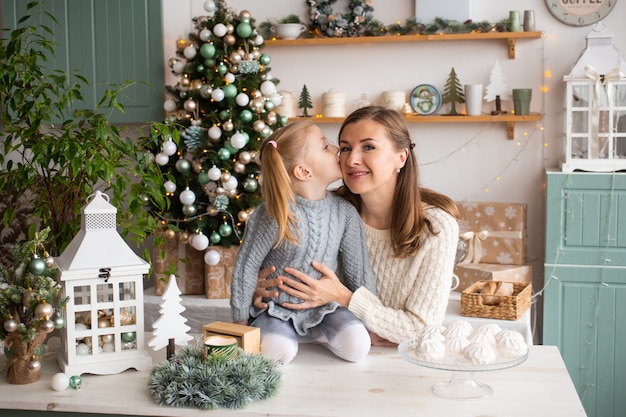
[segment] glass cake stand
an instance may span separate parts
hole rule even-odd
[[[476,381],[474,377],[475,372],[499,370],[514,367],[524,362],[528,358],[528,353],[513,359],[498,356],[495,362],[485,365],[479,365],[473,364],[468,360],[461,358],[452,358],[444,357],[441,361],[437,362],[425,361],[417,357],[416,349],[419,343],[418,339],[412,339],[402,342],[398,347],[399,353],[403,359],[411,363],[430,368],[449,371],[453,371],[450,380],[437,383],[433,387],[433,392],[440,397],[448,399],[463,400],[470,400],[487,398],[493,393],[493,389],[489,385]]]

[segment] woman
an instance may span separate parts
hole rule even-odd
[[[448,302],[458,238],[457,207],[450,198],[419,186],[417,161],[412,151],[413,147],[404,119],[398,112],[375,106],[369,106],[357,110],[346,118],[339,132],[340,164],[345,185],[337,191],[357,208],[364,225],[368,250],[376,283],[378,297],[362,286],[353,292],[343,285],[334,272],[324,265],[314,262],[312,266],[323,274],[322,279],[315,280],[289,267],[284,270],[301,281],[282,276],[273,280],[263,281],[273,268],[262,271],[255,295],[255,306],[264,306],[261,297],[277,296],[276,292],[266,290],[272,285],[278,285],[279,289],[302,300],[299,304],[282,304],[291,309],[313,308],[335,301],[359,317],[372,334],[372,344],[393,346],[404,340],[416,337],[422,327],[442,323]]]

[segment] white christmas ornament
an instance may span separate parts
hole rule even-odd
[[[169,99],[165,100],[163,107],[166,112],[172,112],[176,110],[176,102],[172,99]]]
[[[181,303],[181,292],[177,284],[175,275],[171,274],[167,286],[162,296],[162,301],[159,312],[162,314],[152,325],[153,331],[153,336],[148,345],[157,351],[169,345],[169,340],[174,338],[174,343],[179,346],[184,346],[194,338],[187,333],[191,328],[186,324],[187,320],[181,313],[185,311],[185,307]]]
[[[221,177],[221,171],[218,167],[214,166],[207,171],[210,180],[215,181],[219,180]]]
[[[56,391],[62,391],[68,388],[70,380],[69,376],[64,373],[57,373],[52,377],[51,384],[52,388]]]
[[[193,59],[196,55],[197,52],[194,46],[192,45],[190,45],[186,47],[183,52],[185,57],[188,59]]]
[[[246,144],[246,136],[237,131],[231,138],[230,141],[231,146],[237,149],[242,149]]]
[[[219,88],[215,88],[211,94],[211,98],[215,101],[217,102],[221,102],[224,98],[225,95],[223,90]]]
[[[163,146],[162,153],[168,156],[171,156],[175,154],[177,150],[177,145],[171,138],[169,139],[163,143]]]
[[[155,161],[158,165],[162,166],[167,165],[167,164],[169,161],[169,156],[166,155],[162,153],[158,153],[155,157]]]
[[[216,10],[216,6],[213,0],[207,0],[204,4],[203,6],[205,11],[206,11],[209,13],[214,13]]]
[[[207,248],[209,244],[209,240],[208,237],[201,233],[197,233],[193,238],[191,244],[195,249],[199,251],[203,251]]]
[[[221,129],[217,126],[211,126],[213,127],[209,128],[208,133],[209,138],[214,139],[218,139],[221,137],[222,133]]]
[[[174,64],[172,67],[173,72],[179,74],[183,72],[185,65],[185,63],[181,61],[179,61],[175,63]]]
[[[216,250],[212,249],[208,251],[207,251],[204,256],[205,263],[211,266],[215,266],[216,265],[220,262],[221,258],[220,254]]]
[[[213,29],[213,33],[218,37],[222,37],[226,35],[227,31],[227,29],[225,25],[221,23],[219,23],[215,25]]]
[[[274,103],[275,106],[279,106],[282,102],[282,97],[277,91],[270,96],[270,100]]]
[[[229,72],[224,76],[224,80],[228,83],[233,83],[235,80],[235,75]]]
[[[274,83],[273,82],[268,80],[269,81],[265,81],[261,84],[260,89],[263,95],[267,97],[269,97],[273,95],[276,91],[276,87]]]
[[[196,200],[196,196],[194,192],[188,188],[185,189],[185,190],[180,193],[179,199],[182,204],[187,205],[192,205]]]
[[[238,106],[243,107],[247,106],[250,100],[249,96],[247,94],[243,93],[239,93],[236,97],[236,99],[235,100]]]
[[[238,185],[238,181],[236,177],[235,176],[231,176],[228,180],[227,182],[223,182],[222,184],[223,188],[227,191],[231,191],[236,189]]]
[[[164,183],[164,187],[167,193],[173,193],[175,192],[177,187],[175,183],[169,180]]]

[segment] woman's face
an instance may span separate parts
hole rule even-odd
[[[354,193],[364,197],[371,193],[380,198],[394,192],[396,184],[398,168],[403,168],[408,152],[396,150],[384,126],[374,121],[365,119],[345,126],[339,139],[340,163],[344,184]]]

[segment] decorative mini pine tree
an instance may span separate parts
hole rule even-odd
[[[302,109],[303,113],[302,112],[302,117],[309,117],[307,110],[313,108],[310,95],[307,88],[306,84],[304,84],[299,97],[299,108]]]
[[[510,96],[508,88],[506,85],[504,76],[498,60],[496,60],[490,74],[490,82],[486,88],[486,93],[484,99],[489,102],[495,101],[495,108],[492,112],[493,115],[502,114],[506,114],[507,112],[502,110],[501,105],[501,100],[508,100]]]
[[[152,212],[166,229],[166,237],[172,237],[179,231],[181,241],[188,242],[197,250],[205,250],[209,244],[227,247],[240,244],[248,216],[261,201],[258,182],[260,170],[258,155],[262,140],[287,122],[287,118],[276,113],[274,109],[282,100],[276,89],[277,80],[270,73],[270,56],[262,52],[264,40],[255,27],[255,22],[247,10],[236,14],[221,0],[207,0],[204,4],[207,15],[193,18],[194,28],[187,38],[178,40],[176,55],[167,62],[177,79],[177,84],[166,86],[167,96],[163,107],[167,114],[165,122],[153,124],[151,134],[154,162],[159,165],[165,180],[163,191],[169,201],[168,210]]]
[[[451,105],[450,111],[447,115],[458,115],[456,108],[456,103],[460,104],[465,102],[464,93],[456,73],[454,67],[453,67],[450,72],[444,89],[444,93],[442,99],[443,103],[450,103]]]

